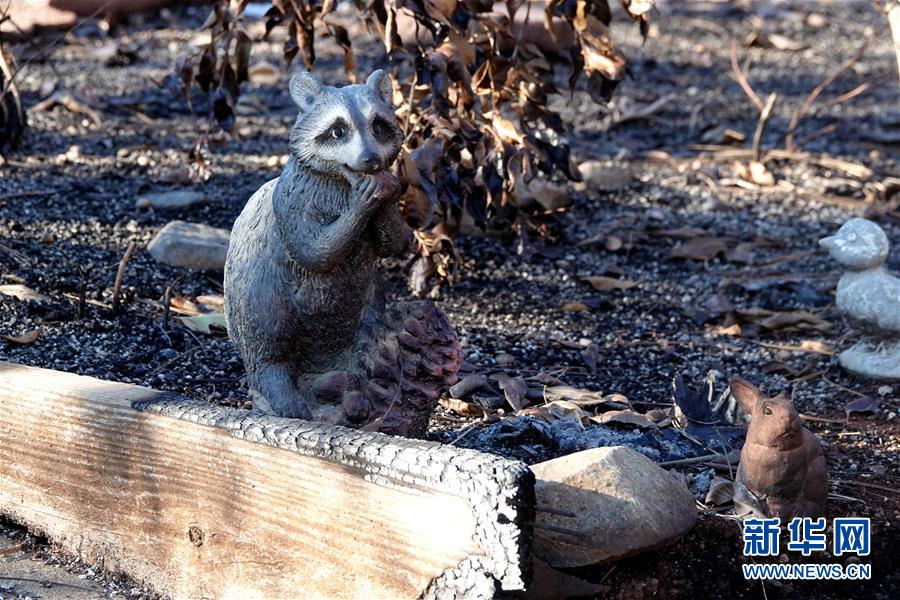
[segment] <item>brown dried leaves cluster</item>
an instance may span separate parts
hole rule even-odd
[[[405,186],[401,203],[410,226],[427,233],[440,224],[448,225],[440,234],[450,240],[464,223],[506,232],[531,225],[544,232],[539,205],[519,206],[515,183],[535,178],[579,180],[579,173],[569,156],[569,148],[559,140],[561,117],[548,109],[548,96],[555,92],[553,66],[563,64],[570,70],[569,84],[574,88],[582,78],[595,99],[607,99],[625,73],[625,59],[612,43],[608,31],[611,15],[608,0],[549,1],[544,4],[544,32],[535,32],[537,5],[518,0],[495,4],[492,0],[357,0],[355,15],[367,30],[379,34],[389,55],[396,84],[395,98],[406,134],[405,151],[396,169]],[[233,126],[240,83],[247,80],[251,40],[238,17],[247,3],[218,1],[203,28],[210,31],[210,42],[198,57],[181,60],[162,84],[182,93],[189,103],[194,83],[209,96],[211,121],[227,131]],[[266,36],[279,25],[288,28],[283,53],[287,65],[299,56],[310,69],[316,60],[316,34],[330,36],[343,49],[345,70],[352,82],[357,80],[354,46],[345,22],[336,16],[334,0],[274,0],[266,16]],[[447,279],[452,273],[452,252],[443,237],[438,241],[419,235],[420,273]],[[620,0],[624,8],[646,34],[652,0]],[[203,173],[207,171],[203,139],[192,152]]]

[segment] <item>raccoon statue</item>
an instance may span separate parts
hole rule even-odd
[[[225,308],[231,337],[246,365],[253,408],[266,413],[314,420],[415,437],[423,435],[441,390],[455,382],[461,356],[457,336],[443,312],[431,302],[407,302],[386,307],[376,265],[378,258],[400,253],[408,243],[407,232],[398,207],[399,181],[387,170],[397,157],[404,137],[393,113],[391,78],[379,69],[365,83],[337,88],[322,85],[315,75],[304,71],[291,78],[290,94],[300,110],[289,137],[290,159],[279,177],[264,184],[250,199],[233,226],[225,270]]]

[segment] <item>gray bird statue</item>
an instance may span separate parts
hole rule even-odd
[[[880,226],[866,219],[852,218],[843,225],[835,235],[823,238],[819,242],[847,270],[839,280],[836,293],[836,303],[839,309],[860,325],[866,338],[842,353],[839,358],[841,366],[860,376],[876,379],[900,379],[900,279],[882,267],[889,253],[889,240]]]

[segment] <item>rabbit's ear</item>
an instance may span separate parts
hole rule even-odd
[[[729,381],[729,386],[731,393],[746,413],[752,415],[755,406],[761,395],[759,389],[752,384],[738,377],[734,377]]]

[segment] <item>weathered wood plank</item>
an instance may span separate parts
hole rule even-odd
[[[533,478],[523,464],[451,447],[219,408],[150,389],[0,362],[0,512],[41,531],[83,559],[128,574],[162,592],[182,598],[354,598],[475,597],[493,594],[493,589],[522,589],[530,551],[530,523],[533,518]]]

